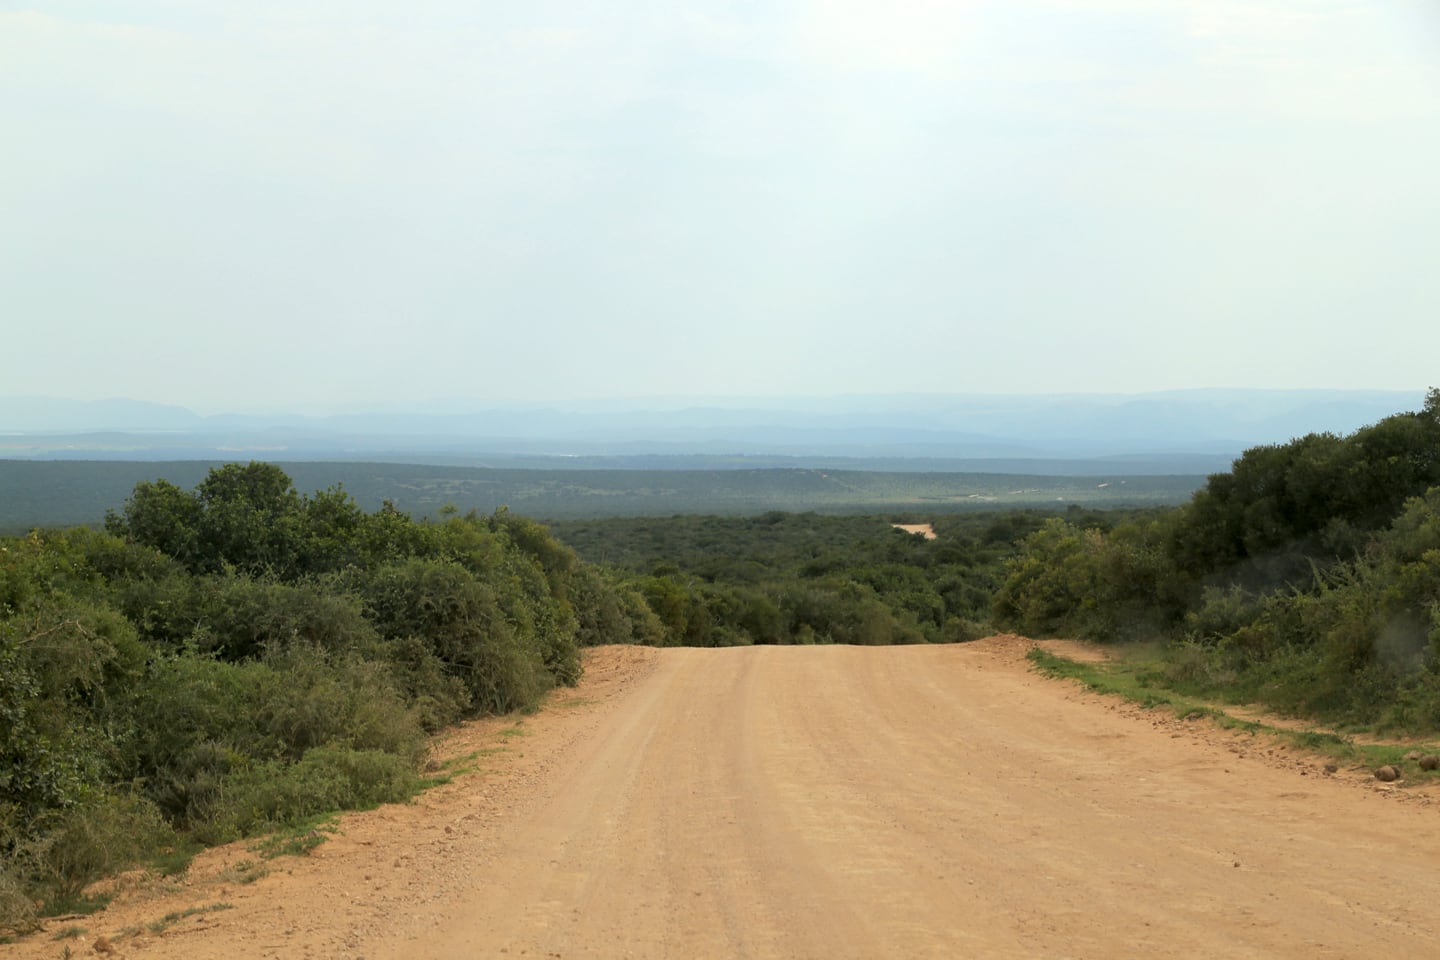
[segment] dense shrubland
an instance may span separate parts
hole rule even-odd
[[[1190,692],[1266,702],[1280,709],[1350,723],[1430,731],[1440,729],[1440,391],[1432,390],[1422,411],[1395,415],[1347,436],[1317,434],[1245,452],[1229,473],[1212,476],[1186,507],[1101,528],[1054,518],[1028,539],[995,597],[998,622],[1035,635],[1069,634],[1103,641],[1162,637],[1167,643],[1161,681]]]
[[[533,707],[547,689],[579,679],[581,643],[654,641],[656,625],[634,593],[586,566],[537,524],[504,511],[421,523],[389,508],[366,514],[339,488],[302,497],[273,465],[254,464],[219,467],[192,492],[161,481],[140,484],[102,532],[80,528],[0,540],[0,925],[21,925],[36,907],[62,909],[104,873],[159,851],[253,835],[330,811],[400,799],[413,793],[428,733],[467,716]]]
[[[587,560],[610,568],[623,587],[641,596],[659,621],[661,642],[703,646],[788,643],[879,644],[956,641],[976,638],[987,630],[992,600],[1017,540],[1046,522],[1046,513],[1014,511],[1009,513],[948,515],[934,519],[935,541],[894,529],[886,517],[772,513],[756,517],[685,516],[557,522],[552,531]],[[1068,515],[1080,525],[1107,522],[1106,515],[1073,508]]]
[[[885,460],[853,461],[855,469],[833,469],[843,463],[811,458],[678,457],[662,455],[612,458],[535,457],[544,467],[518,469],[428,464],[292,461],[281,465],[302,489],[323,489],[339,484],[364,507],[375,510],[388,500],[412,515],[436,517],[447,504],[488,514],[504,504],[527,516],[560,519],[698,514],[753,515],[767,510],[814,511],[832,514],[881,513],[922,505],[930,513],[970,513],[1022,507],[1048,507],[1061,501],[1099,508],[1182,504],[1199,486],[1204,476],[1131,474],[1067,476],[937,472],[881,472]],[[109,508],[126,499],[136,483],[161,474],[186,487],[200,483],[214,464],[196,461],[0,460],[0,534],[20,534],[35,526],[57,527],[98,522]],[[925,470],[948,470],[944,461],[929,464]]]

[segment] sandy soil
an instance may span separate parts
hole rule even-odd
[[[886,648],[806,647],[700,650],[606,649],[592,652],[584,684],[532,717],[472,724],[439,747],[451,757],[482,751],[477,770],[410,803],[345,818],[341,832],[309,857],[269,861],[271,873],[247,884],[243,846],[205,855],[182,887],[142,884],[103,914],[61,923],[0,955],[28,959],[90,952],[103,933],[112,955],[165,958],[751,957],[1277,958],[1434,957],[1440,940],[1440,812],[1428,791],[1378,783],[1363,769],[1324,776],[1320,760],[1199,720],[1181,721],[1128,707],[1028,671],[1022,639],[1001,637],[959,646]],[[230,908],[176,919],[158,933],[145,928],[170,913],[215,904]],[[88,929],[61,943],[49,938],[71,923]]]
[[[925,540],[932,540],[937,539],[937,535],[930,523],[914,524],[891,524],[894,528],[899,529],[911,534],[921,534]]]

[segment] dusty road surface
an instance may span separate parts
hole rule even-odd
[[[1440,956],[1440,805],[1421,789],[1377,784],[1366,770],[1324,775],[1319,760],[1243,735],[1129,708],[1029,672],[1019,637],[956,646],[892,648],[806,647],[659,651],[617,647],[593,653],[585,685],[534,717],[473,725],[441,747],[453,755],[481,750],[474,771],[416,801],[346,818],[342,832],[307,858],[270,861],[270,874],[247,884],[243,848],[206,855],[183,888],[142,887],[64,942],[87,954],[102,933],[112,955],[153,957],[576,958],[1042,958],[1348,958]],[[1,950],[24,958],[62,955],[48,934]],[[225,908],[159,922],[169,912],[219,905]]]

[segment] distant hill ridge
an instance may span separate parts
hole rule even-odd
[[[1037,508],[1062,511],[1071,506],[1097,508],[1173,505],[1187,500],[1204,481],[1203,476],[1135,475],[1122,472],[1086,476],[943,472],[857,471],[807,468],[634,470],[630,469],[493,469],[423,464],[307,461],[277,463],[304,494],[340,485],[366,510],[377,510],[386,500],[413,516],[437,516],[446,506],[487,514],[504,505],[522,515],[543,519],[692,514],[752,515],[769,511],[919,515],[986,509]],[[21,533],[31,528],[100,523],[108,510],[120,508],[139,482],[165,479],[185,490],[195,487],[218,462],[39,460],[0,459],[0,534]]]
[[[1217,389],[1110,395],[894,395],[782,398],[663,398],[585,402],[464,404],[325,416],[280,413],[201,415],[182,407],[131,400],[82,401],[39,397],[0,397],[0,459],[274,459],[422,458],[472,463],[487,454],[533,457],[729,456],[903,458],[939,461],[1084,459],[1189,456],[1186,467],[1224,462],[1251,446],[1285,441],[1311,432],[1347,433],[1399,411],[1420,409],[1424,391],[1264,390]]]

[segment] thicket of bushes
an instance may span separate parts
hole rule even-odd
[[[420,523],[389,508],[367,514],[339,489],[302,497],[274,466],[254,463],[218,468],[193,492],[162,482],[142,483],[103,531],[74,529],[0,541],[0,926],[23,926],[36,909],[61,910],[93,880],[123,865],[177,844],[220,842],[299,822],[315,814],[403,798],[414,791],[427,733],[467,716],[532,707],[548,688],[579,679],[581,643],[653,641],[656,626],[634,594],[581,562],[537,524],[505,512]]]
[[[1192,692],[1266,702],[1281,709],[1352,723],[1434,731],[1440,728],[1440,390],[1431,390],[1422,411],[1396,415],[1344,437],[1321,433],[1245,452],[1230,473],[1217,475],[1183,508],[1106,527],[1053,519],[1028,539],[995,597],[998,622],[1034,635],[1068,634],[1099,640],[1159,637],[1169,640],[1164,681]]]
[[[657,619],[660,641],[701,646],[791,643],[887,644],[971,640],[987,632],[991,603],[1017,540],[1046,522],[1047,513],[1012,510],[1006,513],[949,515],[934,519],[935,541],[894,529],[886,517],[772,513],[756,517],[681,516],[556,522],[551,529],[587,560],[611,567],[625,587],[641,597]],[[1104,515],[1075,509],[1068,514],[1076,523],[1099,522]]]

